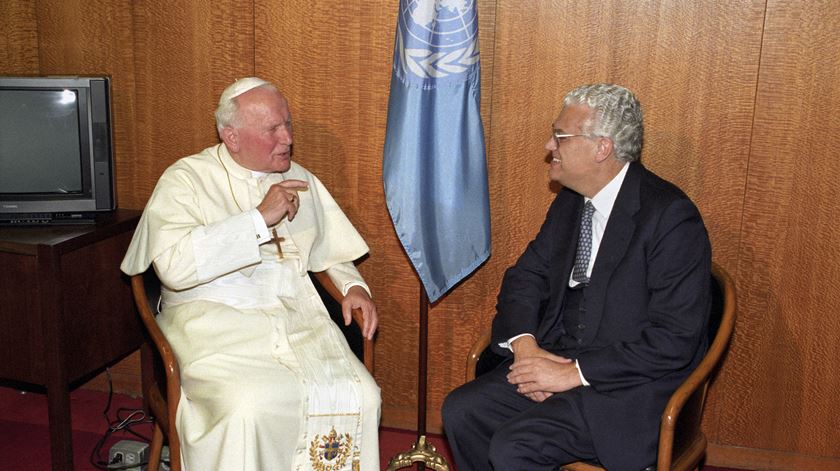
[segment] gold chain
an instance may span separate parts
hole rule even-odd
[[[237,201],[232,185],[230,174],[228,170],[224,164],[221,158],[219,150],[222,144],[218,144],[216,150],[216,156],[221,166],[222,166],[226,173],[229,189],[232,196],[233,200],[240,212],[244,212],[244,211]]]

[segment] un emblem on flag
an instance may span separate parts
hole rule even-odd
[[[478,38],[478,21],[475,0],[401,0],[397,34],[399,56],[400,75],[411,81],[421,81],[444,78],[466,80],[467,73],[479,61]]]

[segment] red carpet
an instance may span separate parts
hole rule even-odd
[[[10,388],[0,387],[0,471],[47,471],[51,470],[46,394],[24,393]],[[107,404],[108,393],[78,389],[71,393],[71,406],[73,433],[74,465],[76,471],[93,471],[98,469],[89,462],[91,453],[108,428],[103,412]],[[381,431],[381,447],[382,469],[386,468],[391,457],[412,447],[417,438],[415,432],[386,428]],[[110,422],[116,421],[116,411],[123,409],[120,418],[124,418],[132,411],[142,407],[142,400],[119,394],[114,394],[108,416]],[[120,431],[113,434],[104,442],[99,459],[106,460],[110,447],[122,439],[143,441],[125,431]],[[451,456],[443,439],[436,435],[430,435],[426,438],[451,463]],[[133,426],[132,430],[150,439],[152,435],[152,424],[142,423]]]
[[[0,388],[0,470],[19,471],[49,471],[51,467],[46,395],[34,393],[22,393],[10,388]],[[107,403],[107,393],[84,390],[76,390],[71,395],[71,407],[73,434],[74,468],[78,471],[92,471],[98,469],[90,463],[90,455],[108,428],[108,423],[102,413]],[[117,419],[116,412],[122,409],[128,410],[119,416],[124,419],[132,411],[141,407],[142,400],[114,394],[109,413],[109,420],[113,421]],[[110,436],[101,447],[101,460],[107,460],[108,451],[113,444],[123,439],[142,440],[126,431],[118,431]],[[132,426],[132,430],[150,439],[152,434],[152,426],[148,423]]]
[[[42,394],[32,393],[23,393],[7,387],[0,387],[0,471],[47,471],[51,470],[46,396]],[[71,402],[74,454],[74,466],[76,471],[93,471],[98,469],[90,463],[90,455],[108,428],[108,423],[117,421],[117,415],[119,410],[119,419],[123,419],[143,405],[141,399],[115,394],[109,409],[107,422],[103,414],[108,398],[107,393],[78,389],[71,394]],[[411,448],[416,438],[415,432],[383,427],[380,432],[380,453],[383,471],[387,466],[390,458]],[[106,460],[111,446],[120,440],[142,440],[124,430],[113,433],[102,445],[99,459]],[[441,435],[429,434],[426,438],[450,464],[451,468],[456,471],[447,445]],[[152,434],[152,426],[148,423],[137,423],[130,429],[150,439]],[[702,471],[738,471],[706,466]],[[416,470],[416,465],[403,469]]]

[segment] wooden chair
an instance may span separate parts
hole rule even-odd
[[[154,347],[154,352],[148,342],[143,346],[142,359],[144,373],[143,390],[144,399],[155,419],[154,435],[151,443],[148,470],[158,470],[164,439],[170,444],[170,471],[181,471],[181,463],[180,444],[175,423],[176,412],[180,397],[180,374],[178,364],[170,345],[157,324],[156,317],[159,312],[160,282],[152,268],[143,273],[131,277],[132,290],[139,313]],[[336,288],[325,271],[312,274],[322,288],[340,305],[343,296],[340,290]],[[368,371],[373,372],[373,340],[363,339],[363,361]],[[353,318],[359,326],[363,326],[363,316],[359,309],[353,311]],[[163,374],[156,374],[161,368],[155,368],[156,363],[162,366]]]
[[[661,419],[657,461],[655,470],[696,470],[705,453],[708,440],[699,428],[707,390],[711,374],[716,370],[726,349],[734,328],[736,313],[735,288],[733,281],[726,271],[717,264],[713,264],[712,305],[708,329],[709,347],[705,356],[697,367],[673,394],[666,406]],[[473,346],[467,359],[466,378],[468,382],[478,374],[489,367],[480,365],[489,361],[488,356],[494,355],[488,348],[491,334],[488,329]],[[562,466],[566,471],[604,471],[602,467],[583,462],[578,462]]]

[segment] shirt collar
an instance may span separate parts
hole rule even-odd
[[[592,198],[585,198],[585,201],[591,201],[597,212],[604,216],[605,219],[609,219],[610,214],[615,202],[629,167],[629,163],[625,163],[622,168],[615,177]]]
[[[240,179],[247,179],[252,177],[252,171],[242,166],[235,161],[230,154],[225,144],[223,142],[217,146],[216,152],[224,168],[233,176]]]

